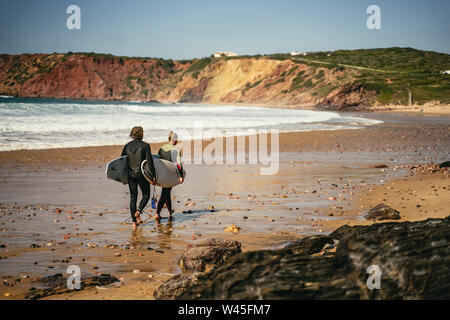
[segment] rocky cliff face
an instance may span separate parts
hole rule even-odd
[[[183,64],[156,59],[128,59],[112,57],[52,54],[54,55],[40,55],[0,56],[0,93],[24,97],[34,97],[80,99],[113,100],[150,100],[172,74],[183,70]]]
[[[179,61],[145,58],[130,58],[96,54],[58,54],[40,55],[0,55],[0,94],[24,97],[34,97],[103,100],[137,100],[144,101],[208,103],[220,104],[233,103],[273,105],[320,106],[324,108],[337,109],[361,108],[373,103],[375,93],[364,89],[356,80],[354,71],[341,68],[311,66],[290,60],[278,60],[265,57],[207,58],[199,60]]]

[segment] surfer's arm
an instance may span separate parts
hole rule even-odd
[[[121,155],[122,156],[126,156],[126,144],[123,148]]]

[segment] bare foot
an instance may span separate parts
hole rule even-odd
[[[159,214],[155,214],[155,220],[159,220],[160,219],[160,215]]]
[[[134,216],[135,216],[138,224],[142,224],[143,222],[141,218],[140,217],[140,210],[137,210]]]
[[[133,231],[136,231],[137,227],[137,223],[135,222],[133,222]]]

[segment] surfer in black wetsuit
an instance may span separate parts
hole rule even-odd
[[[130,133],[130,137],[134,139],[125,145],[122,152],[122,156],[128,156],[128,182],[130,194],[130,211],[133,223],[134,230],[137,226],[137,225],[142,223],[142,219],[139,217],[142,211],[148,203],[150,196],[150,186],[148,181],[144,177],[141,171],[141,163],[145,160],[147,160],[153,177],[156,177],[154,164],[151,152],[151,148],[149,144],[143,141],[143,127],[133,127]],[[138,192],[138,186],[140,187],[142,194],[142,198],[137,209],[136,207]],[[152,183],[156,183],[156,179],[154,179]]]

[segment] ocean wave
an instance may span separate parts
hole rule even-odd
[[[148,140],[152,142],[165,140],[169,130],[200,128],[213,132],[217,135],[224,135],[226,131],[236,134],[244,134],[250,130],[276,128],[281,131],[327,130],[341,126],[352,128],[380,123],[381,121],[329,112],[240,106],[190,105],[185,104],[165,105],[142,103],[87,103],[67,102],[63,103],[27,101],[2,100],[0,111],[0,150],[35,149],[75,146],[121,144],[126,140],[131,127],[138,125],[142,126],[147,134]]]

